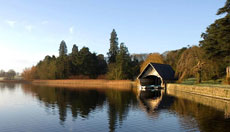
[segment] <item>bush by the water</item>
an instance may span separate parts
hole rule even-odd
[[[226,80],[226,82],[229,86],[230,84],[230,77],[227,77]]]

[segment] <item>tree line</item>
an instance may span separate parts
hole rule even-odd
[[[78,49],[77,45],[73,45],[72,51],[69,55],[67,52],[67,46],[64,40],[60,43],[59,51],[59,55],[58,57],[52,56],[47,55],[46,57],[35,66],[31,68],[25,69],[22,75],[25,79],[59,79],[80,78],[95,78],[106,73],[107,67],[107,65],[103,55],[101,54],[97,55],[96,53],[91,53],[88,47],[84,47],[79,50]]]
[[[35,66],[31,68],[27,68],[23,71],[22,75],[25,79],[29,80],[38,79],[88,79],[92,78],[111,79],[133,79],[138,74],[139,70],[139,64],[137,60],[132,58],[129,53],[128,49],[124,43],[118,44],[118,38],[115,30],[113,29],[110,40],[110,48],[108,54],[108,63],[105,57],[101,54],[91,53],[88,47],[84,47],[78,51],[78,47],[75,43],[72,48],[72,51],[69,55],[68,52],[66,42],[62,40],[59,47],[59,56],[57,57],[48,55],[41,61]]]
[[[3,70],[0,70],[0,77],[2,77],[6,79],[14,79],[15,76],[19,74],[20,73],[17,73],[12,69],[8,70],[7,72]]]

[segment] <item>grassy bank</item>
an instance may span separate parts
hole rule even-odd
[[[202,83],[198,84],[196,82],[196,78],[190,78],[185,80],[180,84],[187,85],[201,86],[210,87],[217,87],[226,88],[230,88],[230,85],[224,84],[223,83],[223,79],[212,80],[202,81]]]
[[[122,89],[130,89],[136,87],[136,83],[132,81],[128,80],[102,80],[92,79],[89,79],[85,80],[36,80],[32,81],[33,84],[40,85],[46,85],[51,86],[64,87],[81,88],[105,88]]]

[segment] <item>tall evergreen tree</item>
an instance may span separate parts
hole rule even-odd
[[[109,59],[109,63],[113,63],[116,62],[116,56],[118,53],[118,39],[117,34],[114,28],[111,33],[110,44],[110,48],[108,54],[107,52]]]
[[[74,55],[78,54],[78,46],[77,48],[76,44],[74,44],[72,50],[72,54]]]
[[[71,76],[74,76],[79,74],[79,70],[78,59],[78,53],[79,53],[78,48],[75,43],[73,46],[71,55],[69,56],[70,58],[70,70]]]
[[[230,66],[230,43],[229,45],[230,39],[230,14],[229,16],[230,8],[230,0],[227,0],[225,5],[222,9],[221,7],[217,13],[217,15],[227,13],[227,15],[217,20],[207,28],[206,32],[201,35],[203,39],[200,43],[201,47],[205,50],[208,60],[209,59],[218,64],[219,71],[219,75],[221,76],[225,75],[225,69],[229,64]]]
[[[59,56],[62,56],[67,55],[67,48],[66,44],[64,40],[62,40],[60,44],[59,51]]]
[[[122,79],[133,79],[136,73],[137,72],[133,70],[138,70],[139,68],[139,67],[135,66],[139,64],[135,62],[137,61],[135,60],[132,61],[132,60],[127,47],[123,44],[125,43],[121,43],[120,45],[118,54],[116,56],[116,62],[114,63],[109,64],[109,70],[107,75],[109,79],[121,80]]]
[[[116,62],[118,69],[119,67],[119,72],[118,72],[119,74],[120,72],[119,79],[128,79],[130,78],[129,74],[130,76],[130,72],[131,66],[130,68],[131,64],[130,66],[131,62],[131,58],[129,54],[128,48],[126,47],[124,43],[121,43],[120,45],[119,52],[116,57]]]
[[[217,13],[217,15],[220,15],[226,13],[229,15],[230,15],[230,0],[227,0],[224,6],[225,7],[220,8]]]

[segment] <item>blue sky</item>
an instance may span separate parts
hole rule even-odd
[[[198,45],[201,33],[204,32],[207,26],[214,22],[214,20],[220,17],[215,15],[218,9],[224,5],[225,0],[137,0],[4,0],[0,0],[0,68],[5,70],[14,69],[20,72],[26,67],[30,67],[46,56],[44,55],[58,55],[58,50],[61,40],[65,40],[70,52],[73,44],[77,44],[80,48],[84,46],[89,47],[92,52],[106,54],[109,48],[109,42],[110,34],[113,28],[117,31],[119,42],[125,42],[131,53],[148,53],[157,52],[162,53],[165,51],[178,49],[188,45]]]

